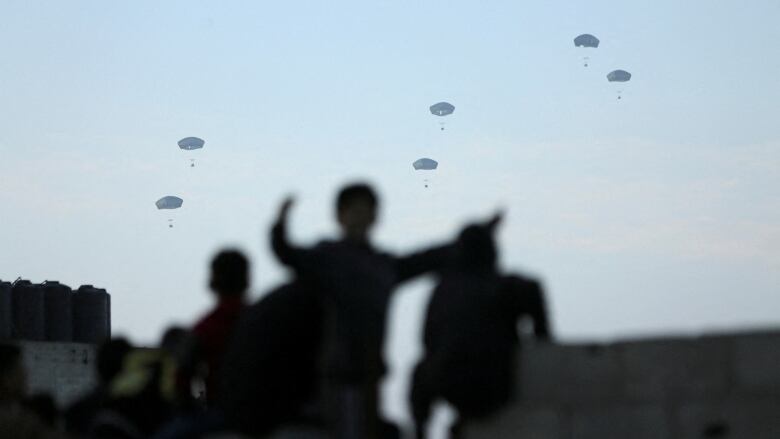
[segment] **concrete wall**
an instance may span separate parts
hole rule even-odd
[[[619,342],[607,345],[526,345],[517,374],[517,402],[483,423],[471,425],[465,432],[468,439],[534,438],[567,439],[604,439],[725,438],[780,439],[780,331],[745,334]],[[95,349],[93,345],[75,343],[21,342],[31,391],[52,393],[60,405],[67,404],[94,384]]]
[[[96,382],[95,363],[95,346],[90,344],[49,342],[17,342],[23,353],[23,359],[27,373],[28,387],[30,393],[48,393],[52,395],[60,407],[64,407],[76,398],[91,389]]]
[[[466,428],[466,437],[470,439],[532,438],[581,439],[742,438],[758,439],[780,438],[780,331],[743,334],[620,342],[606,345],[527,345],[522,354],[521,366],[517,372],[518,397],[515,403],[493,418]]]

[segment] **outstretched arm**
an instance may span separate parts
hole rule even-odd
[[[424,250],[400,257],[395,260],[396,274],[399,283],[429,272],[439,271],[453,264],[457,253],[457,247],[455,243],[449,243]]]
[[[396,264],[397,275],[400,283],[402,282],[425,273],[439,271],[455,264],[460,252],[457,239],[452,242],[408,255],[397,259]],[[503,212],[499,210],[485,222],[477,225],[485,228],[492,234],[503,219]]]

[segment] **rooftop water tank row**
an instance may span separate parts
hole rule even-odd
[[[99,343],[110,337],[110,295],[103,289],[96,288],[91,285],[83,285],[74,292],[68,286],[55,282],[48,281],[41,284],[34,284],[25,280],[17,280],[14,284],[0,281],[0,339],[17,339],[37,341],[54,341],[92,343]]]

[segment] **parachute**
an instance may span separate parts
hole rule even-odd
[[[414,170],[435,170],[438,166],[438,162],[432,159],[428,158],[423,158],[416,160],[413,164]]]
[[[590,34],[582,34],[574,39],[574,43],[576,47],[598,48],[600,41],[598,38]]]
[[[431,114],[442,117],[447,116],[453,113],[455,109],[454,105],[447,102],[439,102],[429,107]],[[441,130],[444,130],[444,122],[442,121],[440,122]]]
[[[590,48],[598,48],[600,42],[598,38],[590,34],[582,34],[575,38],[574,41],[575,47]],[[583,62],[585,67],[588,67],[589,57],[584,55]]]
[[[616,70],[611,72],[607,76],[608,82],[627,82],[631,80],[632,74],[624,70]]]
[[[156,201],[156,205],[158,209],[162,210],[167,209],[177,209],[181,207],[183,203],[183,199],[175,196],[165,196]]]
[[[624,70],[614,70],[607,75],[608,82],[614,82],[623,83],[631,81],[632,74]],[[618,90],[618,100],[622,99],[622,90]]]
[[[206,142],[202,139],[197,137],[187,137],[178,141],[178,146],[183,150],[190,151],[203,148]],[[191,167],[195,167],[194,159],[190,159],[191,163]]]
[[[455,108],[453,105],[447,102],[440,102],[430,106],[430,111],[433,115],[442,116],[446,116],[451,114],[454,112]]]
[[[187,137],[178,141],[178,145],[181,149],[186,150],[193,150],[203,148],[205,144],[204,140],[197,137]]]
[[[437,169],[438,165],[438,162],[432,159],[428,158],[423,158],[416,160],[413,164],[413,168],[417,171],[429,171]],[[424,179],[425,187],[428,188],[428,179]]]
[[[158,210],[166,210],[179,209],[183,203],[183,199],[175,196],[165,196],[156,201],[156,206]],[[173,228],[173,218],[168,218],[169,228]]]

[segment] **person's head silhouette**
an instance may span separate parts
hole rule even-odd
[[[491,228],[481,225],[472,225],[465,228],[458,237],[458,244],[460,248],[459,258],[461,269],[482,271],[495,269],[497,260],[497,250]]]
[[[100,345],[97,352],[97,356],[96,367],[98,378],[102,384],[108,384],[121,372],[124,360],[127,354],[132,351],[132,347],[130,343],[126,338],[121,337],[117,337],[109,340]]]
[[[246,257],[240,251],[234,250],[223,250],[214,257],[211,264],[211,272],[210,289],[220,298],[244,296],[249,285],[249,263]]]
[[[371,228],[375,223],[377,217],[378,201],[378,197],[372,187],[365,183],[349,184],[341,189],[337,197],[336,204],[336,217],[345,239],[355,241],[366,241]]]
[[[459,254],[458,261],[461,269],[469,271],[495,271],[497,267],[498,255],[498,250],[495,239],[495,230],[501,222],[503,217],[503,212],[499,211],[485,223],[469,225],[460,233],[457,243],[459,247]]]

